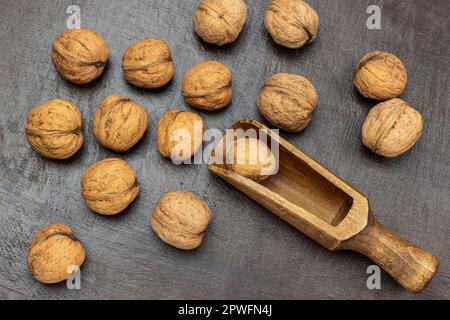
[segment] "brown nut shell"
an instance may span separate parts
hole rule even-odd
[[[29,112],[26,125],[26,132],[27,140],[34,150],[44,157],[55,159],[67,159],[76,153],[81,147],[83,143],[83,138],[81,122],[81,114],[77,107],[71,103],[67,101],[59,99],[54,99],[43,103],[35,107]]]
[[[52,224],[40,229],[34,236],[29,246],[27,261],[30,270],[34,278],[38,281],[45,284],[54,284],[65,280],[69,278],[73,272],[83,264],[85,257],[85,251],[81,243],[75,237],[73,232],[68,226],[60,224]]]
[[[173,160],[182,161],[191,158],[199,149],[202,144],[205,127],[203,119],[198,115],[194,113],[175,109],[167,112],[162,116],[158,123],[156,136],[157,142],[157,147],[160,153],[165,157]]]
[[[123,57],[122,64],[122,68],[125,77],[128,82],[138,87],[150,89],[160,88],[167,84],[172,78],[174,74],[174,64],[171,56],[171,52],[169,46],[163,40],[155,38],[148,38],[137,42],[127,49]]]
[[[90,29],[68,29],[58,36],[53,43],[51,56],[55,68],[64,79],[75,84],[87,84],[100,76],[103,72],[108,60],[109,52],[106,42],[98,33]]]
[[[406,87],[407,81],[407,73],[405,68],[400,59],[391,53],[378,51],[374,51],[368,53],[358,62],[354,77],[354,84],[359,92],[365,97],[368,98],[382,101],[398,97],[402,94]]]
[[[246,20],[247,7],[244,1],[240,0],[201,0],[193,16],[193,22],[195,31],[200,38],[205,42],[221,46],[235,41],[242,30]]]
[[[362,128],[362,138],[363,144],[377,154],[389,158],[394,158],[408,151],[418,140],[421,136],[423,131],[423,119],[420,113],[414,109],[405,102],[399,99],[393,99],[381,103],[371,109],[366,119]]]
[[[162,241],[177,248],[184,250],[191,250],[197,248],[202,242],[204,235],[212,216],[211,211],[206,203],[191,192],[181,191],[169,191],[161,197],[156,205],[150,218],[150,226]]]
[[[256,138],[245,137],[236,140],[227,147],[227,162],[229,159],[232,163],[228,164],[231,170],[240,175],[255,181],[261,181],[266,179],[275,174],[277,169],[277,161],[274,155],[268,146],[262,141]]]
[[[114,94],[105,98],[101,103],[94,114],[93,127],[94,134],[99,143],[105,147],[113,150],[117,152],[123,152],[128,150],[134,146],[143,136],[148,126],[148,119],[146,110],[142,106],[125,96],[117,94]]]
[[[104,215],[114,215],[123,211],[137,196],[140,190],[136,175],[132,168],[123,160],[115,158],[108,158],[95,163],[88,168],[81,179],[81,189],[82,195],[88,207],[95,212]]]
[[[299,132],[305,129],[311,120],[314,111],[318,102],[318,97],[317,92],[313,84],[307,79],[299,75],[283,73],[279,73],[272,76],[266,81],[257,98],[257,106],[262,115],[273,125],[289,132]]]
[[[186,102],[190,105],[196,108],[209,111],[217,110],[225,107],[230,104],[232,97],[232,76],[228,67],[221,63],[216,61],[205,61],[198,64],[189,69],[183,78],[182,89],[182,93]]]
[[[282,46],[293,49],[297,49],[314,41],[317,36],[319,24],[319,17],[316,11],[307,3],[301,0],[273,0],[269,5],[266,10],[264,21],[265,26],[275,42]]]

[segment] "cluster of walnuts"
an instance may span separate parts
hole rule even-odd
[[[412,148],[421,136],[423,131],[423,119],[420,113],[413,108],[404,101],[398,98],[405,90],[407,82],[407,72],[403,64],[400,59],[391,53],[379,51],[374,51],[366,54],[358,61],[354,77],[354,84],[358,91],[366,98],[383,101],[371,109],[362,127],[362,141],[364,145],[378,155],[389,158],[393,158],[399,156]]]
[[[392,54],[377,51],[366,54],[358,63],[353,82],[361,94],[368,98],[384,101],[371,110],[362,129],[363,143],[376,153],[388,157],[398,156],[412,147],[422,134],[423,122],[421,115],[398,97],[405,90],[407,79],[406,71],[400,60]],[[71,102],[55,98],[31,109],[28,115],[25,131],[28,142],[35,151],[44,157],[61,160],[73,156],[84,144],[81,111]],[[300,132],[308,126],[318,103],[318,94],[313,84],[303,76],[287,73],[279,73],[267,78],[256,99],[258,110],[271,124],[288,132]],[[199,247],[212,217],[211,211],[207,204],[193,193],[176,189],[162,195],[151,213],[149,224],[161,240],[179,249],[189,250]],[[136,172],[127,162],[118,158],[107,158],[92,164],[81,177],[81,194],[87,206],[96,213],[109,216],[121,213],[137,198],[140,188]],[[28,266],[35,279],[43,283],[56,283],[69,278],[73,266],[80,267],[85,259],[84,247],[69,227],[61,224],[51,224],[39,230],[30,243],[28,254]],[[101,76],[108,62],[109,52],[106,42],[98,33],[89,29],[70,29],[59,35],[53,43],[51,57],[54,67],[64,80],[77,84],[87,84]],[[128,151],[142,139],[148,127],[148,115],[145,107],[122,94],[114,94],[101,101],[94,114],[92,128],[97,141],[104,147],[120,153]],[[317,37],[319,17],[316,11],[303,0],[272,0],[265,11],[264,24],[275,43],[295,50],[314,41]],[[125,52],[122,59],[122,71],[127,82],[138,87],[148,89],[160,88],[168,84],[174,76],[175,68],[168,43],[156,38],[147,38],[133,44]],[[205,61],[191,67],[182,78],[182,96],[188,105],[204,111],[212,111],[224,108],[232,102],[232,73],[227,66],[217,61]],[[156,146],[161,155],[178,162],[188,159],[200,150],[206,125],[201,116],[192,112],[171,108],[159,119],[156,130]],[[193,24],[196,33],[203,41],[220,46],[234,42],[242,31],[247,17],[247,7],[243,0],[201,0],[193,15]],[[259,182],[275,174],[278,164],[269,146],[257,139],[242,138],[227,146],[226,156],[234,160],[227,168],[244,177]],[[258,160],[249,162],[255,154]]]
[[[314,41],[317,37],[319,22],[319,17],[316,11],[303,0],[273,0],[267,7],[264,18],[264,24],[274,41],[278,44],[288,48],[297,49]],[[193,18],[193,22],[196,33],[203,41],[220,46],[234,42],[238,37],[244,26],[247,14],[247,6],[243,0],[201,0],[195,12]]]

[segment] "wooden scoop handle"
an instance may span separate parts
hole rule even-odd
[[[343,249],[347,249],[361,253],[376,263],[394,278],[400,285],[409,290],[417,293],[423,290],[428,284],[436,273],[439,263],[436,257],[424,250],[404,240],[378,223],[371,213],[369,215],[369,222],[365,229],[360,233],[344,243]]]

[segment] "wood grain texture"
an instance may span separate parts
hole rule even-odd
[[[263,13],[268,1],[249,0],[248,22],[236,43],[221,48],[205,44],[194,34],[191,19],[197,0],[101,1],[45,1],[5,0],[0,6],[0,195],[0,298],[77,299],[146,298],[221,298],[418,299],[450,298],[450,183],[450,102],[448,53],[450,49],[450,2],[443,0],[309,1],[322,18],[318,39],[306,48],[293,51],[276,46],[263,27]],[[304,75],[314,83],[319,95],[319,104],[310,126],[302,134],[281,135],[368,196],[372,209],[380,222],[403,237],[425,248],[440,259],[440,269],[427,289],[419,295],[408,293],[386,275],[382,274],[382,290],[369,291],[366,287],[368,260],[354,253],[330,253],[209,172],[206,166],[176,166],[160,156],[155,145],[156,122],[163,113],[173,107],[193,111],[182,101],[181,79],[188,67],[207,59],[216,59],[226,64],[233,74],[234,101],[227,109],[213,113],[202,113],[208,127],[223,130],[239,119],[254,118],[267,124],[257,112],[255,99],[265,80],[273,73],[290,72]],[[92,121],[95,108],[103,98],[116,92],[126,95],[143,105],[149,113],[149,129],[141,142],[122,157],[137,171],[142,190],[135,202],[119,217],[103,217],[87,210],[80,193],[80,176],[89,165],[103,158],[117,155],[97,144],[92,132]],[[412,150],[397,159],[387,160],[374,155],[361,145],[360,129],[373,101],[362,98],[353,87],[352,81],[355,64],[362,55],[371,50],[390,51],[402,59],[408,71],[409,83],[402,98],[424,115],[425,133]],[[71,227],[85,246],[87,255],[82,271],[82,290],[68,290],[64,284],[48,287],[33,280],[26,266],[27,246],[34,232],[47,223],[64,223]],[[111,53],[110,62],[103,76],[93,83],[82,87],[65,82],[55,72],[50,59],[51,43],[65,28],[67,5],[77,4],[81,7],[82,26],[97,30],[108,42]],[[24,129],[27,113],[32,106],[56,96],[73,102],[82,112],[85,144],[72,159],[62,162],[45,159],[36,154],[26,142]],[[186,188],[199,194],[212,208],[213,219],[202,246],[194,252],[182,252],[164,244],[148,228],[148,217],[162,193],[173,188]],[[176,70],[174,78],[167,87],[154,91],[135,88],[125,83],[120,66],[122,54],[129,45],[143,37],[162,37],[171,48]],[[375,2],[382,7],[382,30],[366,29],[367,7]]]

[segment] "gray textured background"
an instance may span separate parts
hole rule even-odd
[[[0,10],[0,298],[238,298],[324,298],[339,299],[356,298],[381,299],[450,298],[450,186],[450,125],[449,55],[450,49],[450,2],[446,0],[421,1],[373,0],[309,0],[322,17],[318,40],[306,48],[292,51],[275,45],[263,27],[263,13],[268,1],[247,0],[249,12],[245,29],[235,44],[221,48],[204,44],[194,34],[190,20],[197,0],[107,1],[49,1],[1,0]],[[417,296],[404,290],[386,275],[382,273],[382,291],[369,291],[366,287],[366,268],[372,263],[363,257],[349,252],[330,253],[283,222],[242,194],[209,173],[206,165],[177,167],[161,157],[155,147],[155,123],[165,111],[173,107],[189,109],[181,98],[181,79],[188,67],[206,59],[217,59],[228,65],[233,73],[234,96],[232,105],[223,111],[202,114],[209,128],[224,129],[240,118],[262,119],[255,108],[255,97],[267,76],[280,71],[304,74],[317,86],[320,102],[311,125],[301,134],[282,134],[286,138],[369,196],[375,214],[381,222],[409,240],[429,250],[440,258],[440,270],[426,291]],[[115,154],[99,146],[91,131],[93,113],[101,99],[115,92],[126,94],[146,107],[150,117],[149,129],[142,142],[131,151],[120,156],[127,160],[137,172],[142,188],[141,194],[123,215],[109,218],[94,214],[87,209],[80,194],[79,180],[84,170],[93,162]],[[363,98],[353,89],[352,78],[355,63],[365,52],[377,49],[391,51],[403,60],[409,73],[409,82],[403,98],[423,114],[426,126],[423,137],[412,150],[400,158],[388,160],[373,155],[360,144],[360,128],[373,102]],[[67,224],[73,228],[87,249],[87,259],[82,269],[82,290],[67,290],[64,285],[46,286],[34,281],[27,270],[26,255],[28,244],[34,232],[44,225],[56,222]],[[110,64],[103,77],[89,85],[80,87],[61,80],[53,68],[50,58],[52,40],[64,30],[67,17],[66,8],[70,3],[81,6],[82,26],[93,28],[103,35],[110,47]],[[70,100],[82,110],[85,143],[81,151],[68,161],[55,161],[44,159],[31,150],[24,136],[24,126],[28,110],[37,103],[56,97]],[[207,201],[215,215],[202,246],[194,252],[182,252],[164,244],[149,230],[148,221],[151,210],[162,193],[171,188],[183,188],[194,191]],[[148,91],[135,88],[124,82],[120,67],[123,51],[134,42],[150,35],[164,38],[171,47],[177,72],[172,82],[162,90]],[[382,5],[382,31],[366,29],[368,4]]]

